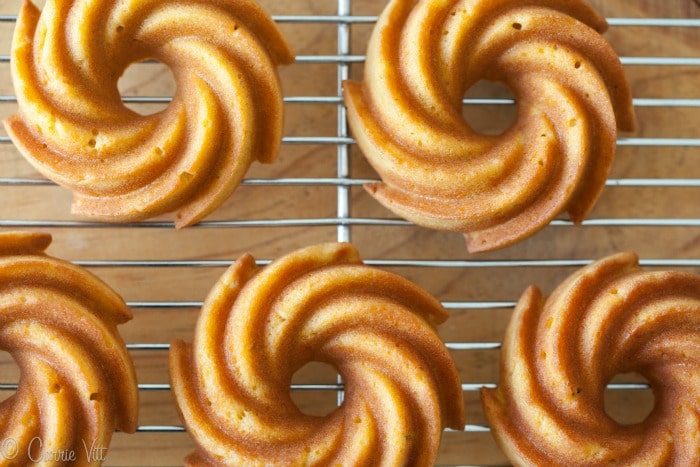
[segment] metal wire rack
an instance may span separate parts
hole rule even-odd
[[[215,279],[242,251],[252,251],[262,265],[293,247],[314,241],[353,241],[371,265],[396,270],[434,292],[452,314],[442,335],[461,368],[469,418],[464,433],[446,433],[440,465],[492,465],[506,462],[491,440],[478,403],[479,388],[496,385],[499,340],[514,302],[527,284],[536,283],[548,291],[572,270],[602,256],[625,248],[639,251],[643,267],[700,269],[700,9],[688,0],[675,17],[659,0],[658,11],[669,11],[669,17],[641,17],[634,1],[614,6],[593,1],[604,13],[610,10],[611,40],[631,78],[641,131],[620,137],[618,159],[604,195],[590,218],[578,227],[562,217],[524,244],[491,254],[469,257],[457,235],[429,232],[394,217],[371,202],[360,187],[376,177],[363,161],[349,132],[341,92],[341,81],[361,75],[365,42],[383,2],[356,0],[303,0],[292,6],[270,0],[263,3],[290,36],[298,55],[289,72],[283,72],[286,108],[291,115],[280,158],[281,168],[254,168],[229,204],[188,232],[175,232],[170,221],[160,220],[117,226],[71,218],[68,214],[68,198],[51,182],[38,176],[21,161],[7,136],[0,136],[0,229],[48,230],[56,237],[51,253],[92,269],[123,293],[136,315],[125,331],[128,347],[136,363],[143,408],[137,435],[116,436],[106,464],[178,465],[190,446],[170,402],[167,369],[168,342],[174,338],[191,339],[191,327],[204,295]],[[13,112],[16,102],[9,80],[9,37],[21,2],[17,0],[0,12],[0,37],[8,51],[0,56],[0,106],[3,118]],[[171,98],[156,85],[162,75],[153,71],[158,64],[134,64],[150,77],[126,88],[123,102],[136,108],[167,105]],[[464,98],[465,109],[488,109],[488,118],[498,120],[515,102],[501,90],[485,87]],[[646,382],[623,377],[610,385],[612,412],[617,403],[653,404]],[[333,378],[301,376],[291,389],[307,405],[306,394],[324,397],[341,393],[343,384]],[[9,365],[0,362],[0,390],[10,394],[17,386]],[[275,206],[260,200],[263,191],[290,196],[292,202]],[[646,55],[651,40],[660,43],[658,54]],[[323,80],[304,84],[311,72]],[[632,40],[648,34],[648,42]],[[678,16],[689,11],[692,17]]]

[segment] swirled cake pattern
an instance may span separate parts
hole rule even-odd
[[[38,233],[0,233],[0,348],[10,353],[20,368],[18,391],[0,404],[0,436],[3,440],[3,460],[18,465],[52,465],[71,460],[76,465],[99,465],[106,455],[115,429],[133,433],[136,429],[138,406],[138,392],[133,364],[116,326],[131,319],[131,312],[116,292],[86,270],[68,262],[47,256],[42,252],[51,242],[50,235]]]
[[[12,45],[12,76],[20,111],[3,122],[20,153],[43,175],[73,191],[73,213],[108,222],[130,222],[173,212],[178,228],[195,223],[222,204],[238,186],[253,160],[269,163],[276,159],[282,135],[283,105],[277,65],[290,63],[294,56],[271,18],[252,0],[161,1],[157,0],[48,0],[41,11],[27,0],[19,15]],[[165,110],[143,116],[123,105],[117,81],[130,64],[147,59],[159,60],[171,68],[177,91]]]
[[[448,317],[445,310],[435,298],[401,276],[364,265],[356,250],[348,244],[321,244],[293,252],[260,269],[250,255],[243,256],[222,276],[206,300],[198,320],[193,343],[175,342],[171,348],[171,375],[173,392],[187,430],[197,443],[197,451],[187,458],[188,465],[433,465],[444,427],[464,429],[463,396],[456,367],[434,327]],[[291,375],[311,360],[332,364],[344,378],[344,402],[326,417],[303,414],[290,397]]]
[[[634,126],[631,92],[618,57],[600,33],[608,27],[606,21],[581,0],[455,0],[439,1],[391,0],[380,17],[368,44],[363,82],[345,81],[344,88],[350,126],[361,150],[383,181],[365,185],[370,194],[386,207],[403,218],[426,227],[465,233],[469,251],[486,251],[510,245],[542,229],[556,216],[566,211],[574,222],[580,223],[593,206],[605,183],[616,148],[617,129],[632,130]],[[518,110],[515,123],[500,136],[476,133],[463,118],[463,95],[482,79],[503,83],[514,94]]]
[[[621,253],[596,262],[571,275],[545,300],[536,286],[528,289],[517,304],[503,343],[500,379],[497,389],[482,389],[482,401],[493,433],[506,454],[515,465],[573,465],[584,466],[617,465],[684,466],[700,464],[700,276],[688,272],[639,269],[636,254]],[[649,382],[655,395],[655,406],[644,421],[630,425],[622,425],[607,415],[604,404],[604,390],[615,375],[628,372],[641,373]]]

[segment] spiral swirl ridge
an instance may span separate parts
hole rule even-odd
[[[136,430],[138,408],[138,392],[133,364],[116,326],[132,318],[131,312],[116,292],[88,271],[65,261],[46,256],[43,251],[52,240],[46,233],[0,233],[0,347],[12,355],[21,370],[17,392],[0,404],[0,432],[4,441],[3,459],[23,465],[39,462],[67,461],[71,455],[76,465],[97,465],[103,462],[115,428],[130,433]]]
[[[494,435],[515,465],[567,465],[596,466],[614,462],[620,465],[699,465],[700,458],[700,275],[675,271],[641,271],[635,253],[620,253],[594,263],[569,276],[545,301],[536,287],[528,289],[517,304],[503,343],[500,381],[497,389],[482,389],[482,402]],[[607,384],[619,373],[638,372],[649,381],[655,396],[655,406],[646,419],[633,425],[621,425],[606,414],[603,395]]]
[[[239,185],[252,161],[274,162],[280,146],[283,120],[283,101],[276,65],[291,63],[294,56],[273,21],[253,0],[201,0],[197,1],[119,0],[49,0],[41,11],[27,0],[18,17],[12,48],[12,75],[20,111],[3,122],[16,147],[41,174],[73,191],[73,213],[111,222],[135,221],[174,211],[176,225],[180,228],[197,222],[223,203]],[[160,60],[170,68],[177,86],[172,100],[164,110],[151,115],[141,115],[123,105],[117,81],[130,64],[147,59]]]
[[[565,210],[576,223],[582,221],[602,190],[615,152],[617,129],[632,130],[634,123],[631,94],[618,57],[600,34],[608,24],[583,1],[545,0],[523,2],[516,0],[391,0],[380,17],[368,45],[363,82],[345,81],[344,88],[350,126],[359,146],[383,181],[365,186],[380,203],[402,217],[425,227],[464,232],[470,252],[490,250],[510,245],[540,230]],[[502,82],[514,93],[517,105],[517,121],[500,136],[477,134],[462,117],[462,99],[466,91],[482,79]]]
[[[463,430],[463,397],[457,368],[433,327],[447,318],[446,312],[437,300],[414,284],[394,274],[364,265],[356,250],[348,244],[321,244],[293,252],[258,270],[252,257],[246,254],[234,264],[211,291],[200,314],[193,343],[175,342],[171,348],[171,376],[173,392],[186,427],[199,447],[187,460],[189,464],[267,465],[432,465],[445,426]],[[327,416],[304,415],[291,399],[290,388],[293,373],[312,360],[332,364],[344,378],[344,402]]]

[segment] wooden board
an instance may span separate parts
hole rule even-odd
[[[553,225],[518,245],[490,254],[468,255],[461,236],[412,226],[354,224],[349,230],[350,238],[367,260],[466,260],[462,267],[429,267],[414,265],[388,268],[410,278],[445,302],[467,302],[451,310],[451,318],[439,330],[447,343],[500,343],[513,303],[530,283],[550,292],[575,266],[532,265],[529,260],[591,260],[624,250],[635,250],[643,259],[700,260],[700,189],[699,106],[651,105],[647,99],[700,99],[700,65],[625,65],[636,99],[639,130],[622,138],[695,138],[695,144],[626,144],[619,147],[610,179],[623,182],[608,186],[589,218],[598,222],[583,226]],[[285,184],[279,183],[246,183],[206,221],[235,221],[233,225],[194,227],[179,232],[168,226],[88,226],[69,214],[70,194],[58,186],[25,182],[41,178],[8,142],[0,145],[0,230],[21,229],[49,231],[55,239],[48,253],[73,261],[90,261],[89,269],[105,280],[133,305],[135,318],[120,329],[130,344],[166,344],[175,339],[191,340],[198,307],[186,305],[201,302],[225,266],[183,267],[129,264],[123,261],[222,260],[228,264],[246,251],[265,261],[308,244],[338,240],[338,187],[332,183]],[[281,70],[286,97],[317,96],[328,98],[328,103],[286,103],[286,137],[336,137],[338,129],[338,65],[333,59],[326,62],[319,57],[338,55],[338,24],[331,21],[302,22],[282,21],[281,26],[301,60]],[[168,390],[142,390],[139,423],[147,432],[116,434],[105,465],[178,465],[193,446],[185,432],[162,432],[152,427],[181,427]],[[700,29],[694,27],[612,26],[606,37],[622,57],[700,57]],[[331,143],[284,143],[277,164],[253,166],[247,177],[251,180],[299,178],[336,179],[339,147]],[[438,463],[497,465],[508,463],[487,432],[471,431],[464,433],[446,433]],[[608,18],[700,18],[700,8],[693,0],[596,1],[591,2]],[[158,63],[132,65],[119,83],[124,96],[170,96],[175,84],[168,69]],[[476,386],[497,383],[499,350],[453,350],[463,383]],[[609,412],[623,422],[639,420],[654,402],[650,391],[608,391]],[[167,384],[167,350],[131,350],[140,384]],[[337,15],[337,3],[328,0],[262,1],[273,15]],[[496,131],[513,118],[513,106],[466,107],[467,117],[486,131]],[[394,218],[355,184],[350,189],[350,216],[356,219]],[[307,413],[324,414],[334,409],[335,391],[295,391],[294,398]],[[351,56],[363,56],[372,23],[350,24]],[[326,368],[310,365],[294,377],[297,383],[335,383],[335,375]],[[349,146],[351,179],[377,179],[375,174],[354,145]],[[476,390],[464,392],[470,427],[486,426]],[[385,2],[351,0],[353,16],[377,15]],[[502,87],[481,82],[469,95],[475,97],[508,96]],[[0,363],[0,383],[17,382],[16,365],[8,356]],[[7,60],[0,60],[0,96],[13,96]],[[14,22],[0,22],[0,56],[7,56]],[[692,219],[697,225],[666,226],[654,221],[629,225],[628,219]],[[0,0],[0,15],[15,15],[21,0]],[[0,103],[0,118],[14,113],[17,105],[7,98]],[[320,220],[309,225],[275,226],[276,220]],[[142,113],[155,112],[162,104],[128,104]],[[668,179],[694,179],[695,186],[668,187]],[[348,65],[351,77],[361,78],[362,63]],[[638,179],[660,180],[659,185],[630,182]],[[505,302],[504,306],[489,306],[488,302]],[[251,221],[262,225],[243,225]]]

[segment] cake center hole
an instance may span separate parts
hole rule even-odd
[[[171,98],[175,91],[176,85],[173,75],[169,67],[162,63],[138,62],[128,66],[118,81],[118,89],[127,107],[141,115],[152,115],[166,108],[169,102],[165,98]]]
[[[20,378],[20,368],[9,352],[0,349],[0,374],[2,377],[2,382],[9,385],[13,385],[17,384]],[[16,390],[15,391],[14,387],[0,390],[0,402],[4,401],[15,394]]]
[[[512,103],[514,96],[508,88],[501,83],[482,80],[469,88],[464,97],[468,102],[462,106],[462,114],[464,119],[477,133],[488,135],[500,135],[510,128],[516,122],[516,106]]]
[[[626,426],[633,425],[642,422],[649,416],[653,409],[655,404],[655,399],[652,391],[649,387],[649,382],[644,377],[637,373],[625,373],[615,377],[604,394],[605,411],[612,419],[621,425]]]
[[[333,366],[325,363],[313,361],[306,364],[295,373],[292,378],[292,385],[291,398],[301,412],[307,415],[318,416],[325,416],[330,414],[338,408],[338,373]]]

